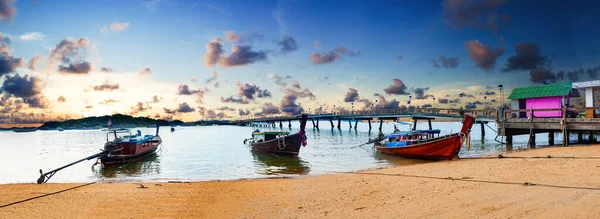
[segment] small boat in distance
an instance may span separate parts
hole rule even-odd
[[[156,126],[156,135],[141,135],[141,131],[137,130],[137,135],[132,135],[129,130],[112,130],[107,133],[107,141],[104,147],[104,151],[109,151],[109,153],[104,154],[99,158],[102,164],[106,166],[112,166],[140,160],[155,153],[162,141],[161,137],[158,134],[159,126]],[[111,135],[113,139],[110,141]]]
[[[300,125],[300,130],[298,133],[290,134],[286,131],[282,131],[264,132],[257,129],[252,134],[252,138],[246,139],[244,140],[244,144],[247,144],[252,147],[253,150],[275,154],[282,155],[289,155],[294,156],[298,155],[300,150],[301,146],[306,146],[306,140],[305,129],[307,118],[307,114],[302,114]]]
[[[37,128],[21,128],[17,129],[12,130],[17,133],[32,132],[38,131],[37,130]]]
[[[463,125],[460,132],[438,137],[434,137],[435,132],[439,133],[439,131],[433,130],[434,132],[423,130],[414,130],[403,132],[395,132],[389,135],[382,137],[380,141],[375,142],[375,147],[379,152],[389,154],[405,157],[432,160],[450,160],[457,156],[463,144],[463,142],[468,136],[475,121],[474,117],[468,114],[466,114],[463,120]]]
[[[64,131],[64,129],[60,127],[56,129],[60,132]]]

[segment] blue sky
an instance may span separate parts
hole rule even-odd
[[[33,96],[49,100],[40,107],[25,106],[17,110],[14,102],[28,97],[4,89],[3,95],[14,103],[11,109],[5,110],[4,123],[35,122],[16,119],[14,113],[35,113],[39,121],[115,113],[188,120],[237,117],[249,110],[250,114],[276,112],[265,106],[270,103],[284,113],[290,106],[303,109],[330,108],[334,105],[349,108],[351,101],[358,107],[367,109],[377,98],[373,93],[381,93],[386,101],[397,100],[404,106],[416,88],[426,88],[424,100],[413,100],[413,106],[432,103],[430,95],[443,99],[454,99],[461,91],[476,97],[459,104],[437,103],[439,107],[457,107],[483,99],[481,93],[502,83],[509,89],[547,81],[551,82],[595,79],[581,73],[578,78],[556,78],[558,71],[597,68],[600,59],[598,2],[527,1],[482,0],[476,1],[299,1],[185,1],[181,0],[143,1],[55,1],[1,0],[2,4],[13,6],[16,12],[0,21],[0,32],[11,39],[10,56],[28,61],[36,55],[43,58],[34,71],[22,65],[3,75],[28,75],[39,79],[39,91]],[[68,36],[74,40],[86,38],[90,41],[77,54],[76,63],[89,62],[94,68],[81,73],[69,74],[56,70],[67,63],[50,64],[52,51]],[[233,66],[216,65],[207,67],[204,60],[208,44],[218,37],[225,52],[220,57],[231,55],[234,46],[251,46],[251,51],[267,54],[262,58]],[[515,45],[520,44],[540,50],[530,55],[541,58],[535,63],[515,62],[515,69],[502,72],[511,57],[516,56]],[[490,53],[478,56],[481,64],[496,62],[491,68],[481,69],[466,43],[475,40]],[[239,87],[247,83],[269,91],[266,97],[244,96]],[[290,52],[281,52],[277,44],[284,36],[292,37],[295,46]],[[395,78],[401,80],[407,92],[385,92]],[[88,90],[104,82],[119,85],[119,89],[98,92]],[[312,53],[335,56],[334,60],[318,63],[310,59]],[[243,41],[226,40],[226,31],[255,39]],[[245,98],[247,104],[220,101],[222,97]],[[275,83],[276,76],[289,77],[285,88]],[[188,85],[193,94],[181,94],[178,90],[179,85]],[[148,67],[152,74],[137,78],[135,74]],[[183,102],[191,109],[168,113],[170,109],[181,108]],[[357,92],[349,102],[344,101],[351,88]],[[28,33],[37,33],[36,40],[25,40]],[[204,82],[216,72],[219,77],[208,84]],[[112,105],[98,104],[109,99],[119,101]],[[146,103],[154,96],[163,97],[159,102]],[[132,111],[137,102],[143,105],[140,110]],[[101,67],[112,68],[112,72],[100,72]],[[545,74],[529,76],[534,69]],[[126,25],[111,30],[111,24]],[[58,102],[60,95],[68,101]],[[439,67],[435,67],[432,60],[437,60]],[[291,87],[295,80],[300,87]],[[337,50],[341,45],[347,53]],[[394,104],[380,106],[394,108]]]

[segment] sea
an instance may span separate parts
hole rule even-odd
[[[157,153],[140,161],[113,168],[106,168],[96,163],[96,159],[87,160],[64,169],[56,173],[49,181],[56,183],[74,183],[102,181],[114,182],[181,181],[202,181],[244,179],[278,177],[297,177],[328,174],[386,167],[400,165],[413,165],[430,161],[424,161],[402,158],[378,153],[372,148],[372,144],[361,145],[378,135],[378,124],[373,123],[373,130],[369,130],[368,123],[358,122],[358,129],[351,128],[349,123],[343,121],[341,129],[332,128],[328,121],[320,121],[319,129],[314,128],[309,120],[306,128],[308,145],[301,148],[299,157],[285,157],[255,152],[242,142],[256,129],[277,131],[282,130],[293,132],[299,131],[299,122],[292,122],[291,129],[286,122],[283,127],[207,126],[195,126],[175,127],[174,132],[168,127],[161,127],[159,134],[164,141]],[[35,183],[39,176],[39,170],[49,171],[99,152],[107,140],[107,132],[100,130],[85,130],[39,131],[18,133],[10,131],[0,131],[0,184],[19,183]],[[480,124],[475,124],[472,129],[471,148],[464,147],[460,152],[459,157],[471,157],[501,153],[506,151],[527,149],[528,135],[515,136],[513,145],[509,147],[501,143],[504,139],[496,136],[496,124],[491,122],[484,126],[486,136],[482,136]],[[441,130],[442,134],[457,132],[461,126],[461,122],[433,122],[433,128]],[[408,130],[409,126],[387,121],[383,126],[383,133],[393,132],[395,124],[400,130]],[[144,134],[155,134],[155,128],[130,128],[132,134],[139,130]],[[538,134],[536,138],[538,146],[547,144],[547,134]],[[428,124],[419,122],[416,129],[428,129]],[[559,145],[561,137],[555,137]]]

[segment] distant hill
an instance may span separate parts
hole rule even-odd
[[[160,125],[161,126],[177,126],[185,123],[179,120],[170,121],[153,119],[145,117],[134,117],[127,115],[117,114],[113,114],[115,115],[110,115],[98,117],[89,117],[78,119],[67,120],[60,122],[47,122],[38,128],[44,130],[51,130],[59,128],[68,129],[96,129],[108,127],[107,123],[110,118],[113,128],[127,128],[140,127]]]

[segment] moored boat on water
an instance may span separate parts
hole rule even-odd
[[[463,144],[463,140],[465,140],[469,134],[472,126],[475,121],[474,117],[468,114],[467,113],[463,121],[463,125],[460,132],[436,137],[430,132],[422,130],[413,130],[405,132],[395,132],[381,138],[382,140],[375,143],[375,147],[379,152],[389,154],[405,157],[422,159],[437,160],[450,160],[457,156]]]
[[[99,157],[102,164],[106,166],[112,166],[140,160],[150,155],[154,154],[162,142],[161,138],[158,134],[159,126],[156,126],[156,135],[146,135],[142,136],[139,129],[137,135],[132,135],[130,131],[121,129],[107,132],[107,141],[104,147],[104,151],[111,151]],[[112,135],[113,139],[111,141],[110,139]]]
[[[246,139],[244,140],[244,144],[247,144],[252,147],[253,150],[270,153],[282,155],[289,155],[293,156],[298,155],[300,150],[301,146],[306,146],[306,140],[305,129],[307,118],[307,114],[302,114],[300,125],[300,130],[298,133],[290,134],[286,131],[277,131],[267,132],[256,130],[252,133],[252,138]]]

